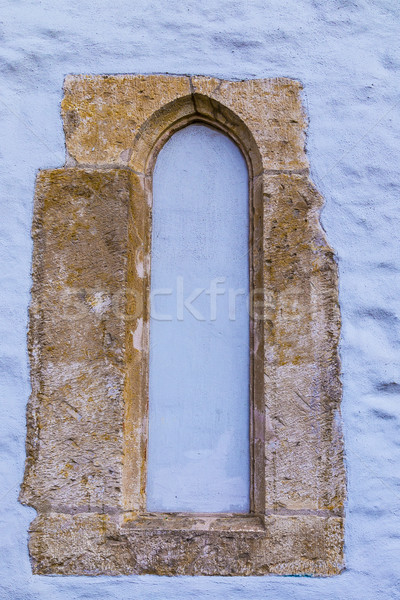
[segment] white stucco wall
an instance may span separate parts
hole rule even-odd
[[[0,238],[1,265],[0,276],[0,376],[1,394],[0,447],[1,506],[0,521],[0,598],[24,600],[121,599],[259,599],[400,599],[400,479],[399,474],[400,452],[399,313],[400,235],[399,209],[400,53],[399,44],[400,6],[396,0],[256,0],[128,0],[69,0],[9,0],[0,4],[0,173],[1,195]],[[310,120],[308,148],[313,178],[326,200],[322,220],[330,242],[336,250],[340,269],[340,297],[343,321],[341,349],[344,387],[343,413],[348,475],[346,550],[347,569],[342,575],[327,579],[268,577],[257,578],[59,577],[32,576],[27,551],[27,530],[35,512],[17,503],[25,456],[25,409],[29,388],[26,342],[27,308],[29,301],[31,250],[30,230],[35,175],[38,169],[64,164],[64,142],[59,112],[64,74],[87,73],[192,73],[234,78],[285,76],[301,79],[305,87],[304,99]]]

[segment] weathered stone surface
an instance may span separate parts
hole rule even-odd
[[[265,328],[265,400],[268,414],[272,425],[267,435],[266,454],[267,481],[266,508],[342,509],[344,500],[345,485],[339,415],[338,410],[341,396],[340,367],[337,351],[340,327],[340,317],[337,294],[337,270],[332,251],[327,244],[324,233],[319,223],[319,210],[323,201],[306,176],[281,174],[264,176],[264,281],[274,300],[267,313],[269,326]]]
[[[142,135],[150,118],[159,110],[162,124],[168,119],[176,122],[195,113],[200,117],[225,124],[232,136],[237,132],[230,116],[230,110],[243,121],[255,140],[262,158],[264,170],[303,170],[308,168],[308,161],[304,150],[306,121],[300,98],[301,83],[286,78],[236,81],[225,81],[209,77],[119,75],[107,76],[95,75],[90,76],[67,76],[64,85],[65,95],[62,106],[67,149],[71,158],[81,165],[128,165],[143,173],[143,167],[136,162],[135,137]]]
[[[224,530],[190,530],[150,529],[135,527],[121,527],[116,518],[102,514],[84,514],[74,515],[50,513],[39,517],[32,523],[29,548],[32,555],[41,557],[40,562],[33,561],[33,572],[44,574],[137,574],[178,575],[254,575],[302,573],[308,575],[337,575],[343,568],[341,550],[343,520],[333,517],[327,518],[315,516],[271,516],[266,518],[264,527],[254,530],[242,530],[234,533]]]
[[[71,157],[80,164],[95,165],[127,165],[131,157],[134,139],[143,124],[157,111],[180,97],[190,95],[190,83],[188,77],[174,77],[166,75],[131,75],[93,76],[89,75],[75,76],[66,76],[64,84],[64,96],[62,108],[67,149]]]
[[[305,118],[300,100],[300,83],[286,79],[275,79],[231,82],[205,77],[124,75],[120,76],[70,76],[66,78],[63,111],[68,155],[67,168],[39,173],[35,200],[33,278],[29,347],[31,364],[32,394],[28,409],[27,466],[20,499],[40,512],[31,527],[30,551],[35,572],[69,574],[131,573],[248,575],[265,573],[331,575],[343,568],[343,505],[345,488],[339,406],[341,395],[337,346],[340,326],[335,259],[318,220],[322,199],[309,179],[304,148]],[[249,515],[153,515],[146,512],[146,457],[147,439],[152,172],[158,152],[167,139],[182,126],[199,121],[218,127],[238,143],[248,163],[250,182],[250,278],[253,297],[251,328],[251,511]]]
[[[96,172],[73,169],[40,172],[38,176],[33,229],[34,245],[33,278],[29,347],[31,360],[32,392],[28,415],[27,469],[21,498],[39,510],[68,507],[74,510],[106,507],[110,508],[121,506],[121,478],[124,410],[123,393],[125,381],[125,310],[128,227],[130,207],[130,173],[122,170]]]
[[[309,167],[305,149],[305,133],[306,121],[301,102],[300,94],[302,87],[299,82],[284,78],[235,81],[225,81],[208,77],[191,77],[196,108],[200,113],[209,114],[212,119],[219,106],[231,109],[246,125],[253,135],[262,158],[264,170],[303,170]]]

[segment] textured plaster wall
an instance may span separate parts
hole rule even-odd
[[[135,1],[13,1],[1,3],[0,91],[0,172],[1,192],[0,245],[2,267],[0,272],[1,414],[0,426],[1,524],[0,598],[17,599],[52,599],[188,598],[355,599],[400,598],[398,567],[400,552],[400,489],[399,482],[400,436],[399,329],[398,312],[400,260],[398,195],[399,189],[400,53],[398,39],[400,7],[394,0],[366,1],[255,1],[204,0],[200,2]],[[69,73],[161,72],[197,73],[228,78],[287,76],[300,79],[305,86],[304,100],[310,119],[308,150],[314,180],[327,201],[321,217],[329,239],[337,253],[340,271],[340,294],[343,322],[341,350],[344,388],[343,412],[348,474],[346,554],[347,569],[341,576],[325,579],[268,577],[264,578],[48,577],[32,576],[27,551],[27,530],[35,512],[16,502],[24,466],[25,407],[29,392],[26,340],[27,307],[29,302],[31,249],[30,230],[35,174],[39,168],[60,166],[65,161],[60,113],[62,77]]]

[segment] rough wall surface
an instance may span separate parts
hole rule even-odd
[[[400,584],[397,570],[399,550],[399,385],[397,375],[399,326],[397,316],[399,291],[398,142],[400,97],[397,83],[400,60],[397,43],[400,10],[393,1],[360,2],[277,2],[212,1],[183,3],[172,7],[166,2],[70,2],[9,2],[4,7],[0,107],[2,136],[1,157],[2,212],[1,221],[1,375],[2,397],[1,450],[2,528],[1,597],[21,599],[118,598],[310,598],[399,598]],[[35,174],[39,168],[60,166],[64,161],[63,133],[59,113],[62,79],[69,72],[142,72],[199,73],[227,78],[286,76],[302,80],[309,118],[308,151],[315,181],[326,200],[322,220],[330,243],[336,250],[339,263],[343,327],[341,348],[344,390],[343,411],[348,473],[346,572],[332,579],[286,578],[161,578],[155,577],[47,578],[32,576],[26,547],[28,525],[36,513],[16,502],[24,466],[25,408],[29,391],[26,346],[26,327],[30,288],[31,245],[30,232]]]

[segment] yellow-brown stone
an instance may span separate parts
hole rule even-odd
[[[343,505],[345,488],[339,408],[341,393],[337,347],[340,327],[336,264],[318,219],[322,200],[309,178],[304,146],[306,121],[300,98],[301,84],[285,78],[228,82],[210,77],[122,75],[114,76],[67,76],[62,107],[67,149],[67,167],[38,174],[33,225],[34,251],[29,341],[32,393],[28,408],[27,464],[20,498],[40,513],[31,526],[30,551],[35,574],[114,574],[133,573],[225,575],[297,574],[332,575],[343,569]],[[153,515],[146,512],[146,484],[151,236],[152,170],[161,145],[178,129],[198,120],[220,129],[238,143],[248,163],[250,182],[250,278],[254,301],[251,334],[251,511],[249,515]]]

